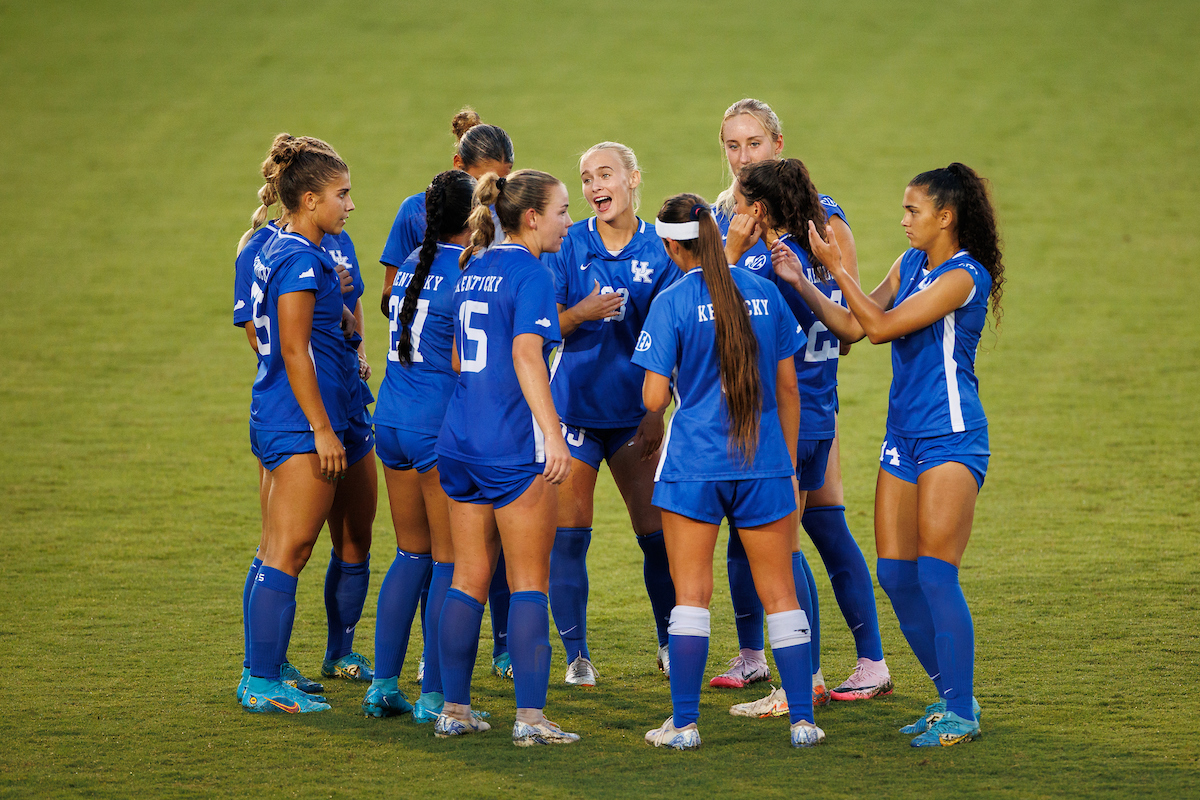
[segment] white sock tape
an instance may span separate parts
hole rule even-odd
[[[811,633],[808,617],[802,608],[788,611],[766,615],[766,620],[769,640],[773,650],[811,642]]]
[[[710,613],[708,609],[698,607],[680,606],[675,606],[672,611],[667,632],[672,635],[680,635],[704,637],[710,637]]]

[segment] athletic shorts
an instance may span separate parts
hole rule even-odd
[[[437,465],[438,459],[435,450],[438,437],[438,433],[418,432],[376,424],[375,431],[377,452],[384,465],[392,470],[403,470],[416,469],[420,474],[424,474]]]
[[[661,509],[703,522],[718,524],[725,518],[736,528],[751,528],[781,519],[797,509],[791,477],[778,477],[720,481],[656,481],[651,504]]]
[[[925,471],[946,463],[960,463],[967,467],[981,489],[984,481],[990,456],[988,430],[985,426],[974,430],[926,438],[910,438],[898,436],[888,429],[882,446],[880,460],[882,469],[907,483],[916,483],[919,475]]]
[[[250,430],[251,450],[266,470],[271,471],[295,454],[316,453],[314,432],[310,431],[275,431],[258,429],[251,423]],[[336,431],[338,437],[345,447],[347,431]],[[349,456],[349,447],[346,452]]]
[[[344,438],[348,466],[352,466],[369,454],[375,446],[375,436],[372,424],[371,414],[367,408],[363,407],[359,413],[349,419],[349,427]]]
[[[833,439],[807,440],[802,439],[798,442],[796,467],[800,491],[814,491],[823,487],[829,455]]]
[[[623,446],[630,442],[637,433],[637,427],[596,429],[561,424],[563,435],[571,452],[572,457],[581,461],[598,470],[602,460],[609,460]]]
[[[438,457],[439,476],[441,485],[448,497],[459,502],[486,505],[490,504],[495,508],[502,508],[520,497],[544,471],[544,464],[535,464],[516,466],[496,466],[475,464],[457,460],[443,455]]]

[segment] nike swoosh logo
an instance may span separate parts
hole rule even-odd
[[[590,267],[590,263],[585,263],[580,266],[581,271],[586,270]]]
[[[574,630],[579,626],[577,625],[565,630],[559,630],[560,636],[564,636]]]
[[[292,706],[285,705],[274,699],[270,699],[270,703],[286,713],[299,713],[300,709],[299,704],[293,700]]]

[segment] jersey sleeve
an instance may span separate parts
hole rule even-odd
[[[253,254],[248,246],[238,256],[235,262],[235,274],[233,324],[240,327],[248,323],[253,317],[252,311],[253,303],[251,293],[251,287],[253,280]]]
[[[319,291],[325,267],[317,257],[310,253],[301,253],[289,259],[278,267],[271,277],[271,281],[275,284],[277,296],[295,292],[310,291],[315,293]]]
[[[415,199],[419,196],[414,195],[405,200],[400,206],[380,258],[380,262],[392,267],[399,267],[413,250],[421,244],[422,232],[418,231],[414,221],[416,217],[415,210],[418,204]]]
[[[671,304],[663,298],[658,298],[651,306],[635,347],[635,351],[631,360],[634,364],[654,373],[670,377],[678,364],[679,348],[679,333],[673,322]]]
[[[819,195],[820,201],[828,218],[839,217],[849,226],[849,223],[845,213],[841,206],[832,198],[826,195]]]
[[[521,271],[509,289],[513,304],[513,337],[523,333],[535,333],[541,336],[548,342],[560,342],[562,338],[559,325],[553,277],[540,263],[531,263],[530,267]]]

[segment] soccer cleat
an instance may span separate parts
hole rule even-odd
[[[242,707],[248,711],[258,713],[309,713],[330,710],[331,706],[279,681],[250,677],[247,689],[241,701]]]
[[[771,676],[769,667],[765,659],[752,659],[740,654],[729,661],[729,667],[727,671],[711,679],[709,686],[717,688],[743,688],[747,685],[752,683],[770,680]]]
[[[442,711],[444,700],[443,694],[438,692],[422,693],[412,708],[412,719],[418,723],[426,723],[435,721]]]
[[[444,713],[439,714],[435,723],[434,733],[437,738],[447,738],[455,736],[461,736],[490,730],[490,725],[482,719],[479,714],[472,712],[470,721],[463,721],[449,716]]]
[[[510,654],[506,651],[498,656],[495,656],[492,661],[492,673],[497,676],[511,680],[513,676],[512,666]]]
[[[235,691],[235,696],[238,702],[240,703],[244,694],[245,694],[250,676],[250,672],[249,668],[244,668]]]
[[[662,645],[658,648],[657,655],[657,667],[669,680],[670,674],[669,645]]]
[[[763,718],[772,717],[779,717],[788,715],[789,709],[785,691],[781,688],[772,688],[772,692],[767,696],[756,701],[746,703],[736,704],[730,707],[730,714],[736,716]]]
[[[538,745],[567,744],[580,740],[579,734],[565,732],[555,723],[543,717],[542,721],[534,725],[518,721],[514,723],[512,736],[514,745],[521,747],[526,747]]]
[[[322,665],[322,676],[330,678],[339,678],[357,681],[373,681],[374,673],[369,661],[359,653],[352,652],[333,661],[326,659]]]
[[[860,657],[851,675],[830,693],[833,701],[844,701],[863,700],[892,694],[893,684],[886,665],[882,660],[874,661]]]
[[[389,681],[374,681],[368,689],[362,702],[362,707],[364,714],[371,717],[380,718],[399,715],[413,711],[413,706],[403,692],[399,690],[396,684],[397,679],[393,678]]]
[[[323,693],[324,688],[322,684],[308,679],[300,673],[296,667],[289,662],[284,662],[281,666],[281,678],[282,682],[307,694],[316,695]]]
[[[925,732],[945,714],[947,707],[946,701],[940,700],[932,704],[928,705],[925,710],[925,715],[913,723],[898,729],[902,734],[919,734]],[[976,719],[980,720],[981,709],[977,701],[973,697],[972,702],[972,709]]]
[[[814,708],[830,704],[831,696],[827,688],[821,670],[818,670],[812,677],[812,700]]]
[[[914,738],[910,743],[912,747],[947,747],[977,739],[981,734],[979,721],[968,721],[952,712],[946,711],[928,730]]]
[[[595,687],[598,676],[598,671],[589,659],[580,654],[570,665],[566,671],[565,680],[567,684],[589,687]]]
[[[814,724],[804,720],[801,720],[791,725],[791,742],[793,747],[813,747],[825,742],[825,732]]]
[[[645,739],[647,744],[657,747],[665,747],[678,750],[691,750],[698,749],[701,745],[701,740],[696,723],[691,723],[681,728],[676,728],[674,724],[673,715],[668,717],[660,727],[646,732]]]

